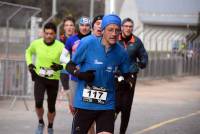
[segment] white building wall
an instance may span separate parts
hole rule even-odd
[[[114,13],[113,12],[121,17],[121,19],[128,17],[134,20],[135,25],[134,26],[134,34],[140,38],[143,42],[145,46],[146,49],[150,51],[170,51],[172,50],[173,42],[177,41],[182,42],[187,34],[189,34],[189,32],[187,28],[178,28],[172,27],[169,25],[166,29],[166,25],[164,26],[159,26],[153,25],[155,26],[149,26],[145,24],[142,23],[141,18],[141,9],[137,9],[142,5],[136,5],[138,4],[142,4],[137,0],[105,0],[105,14],[112,13]],[[111,11],[110,9],[111,5],[110,4],[114,1],[114,8],[112,7],[115,11]],[[148,3],[144,3],[147,5],[148,5]]]
[[[137,7],[138,7],[136,3],[136,0],[107,0],[105,2],[105,14],[112,13],[114,13],[118,15],[123,19],[128,17],[134,20],[135,26],[135,30],[139,28],[140,27],[142,27],[142,24],[139,18],[138,10]],[[113,2],[114,1],[114,6],[113,4],[115,11],[111,11],[112,6],[111,5]]]

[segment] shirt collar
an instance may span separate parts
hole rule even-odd
[[[133,34],[131,38],[129,41],[130,43],[134,43],[135,42],[135,38]],[[118,39],[120,40],[118,41],[122,41],[122,34],[120,34]]]

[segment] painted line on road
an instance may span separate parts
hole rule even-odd
[[[136,134],[142,134],[148,131],[151,131],[152,130],[160,127],[166,125],[177,121],[180,120],[191,117],[192,116],[194,116],[200,114],[200,111],[198,111],[187,115],[176,118],[175,118],[162,122],[159,123],[149,127],[140,131],[135,133]]]

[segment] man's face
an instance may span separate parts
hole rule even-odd
[[[102,20],[97,20],[94,24],[93,29],[93,33],[94,35],[100,37],[98,36],[102,36],[101,26]]]
[[[132,34],[133,30],[133,23],[132,23],[128,21],[126,22],[122,25],[122,32],[123,36],[126,36],[124,37],[129,36]]]
[[[66,36],[70,36],[74,34],[75,30],[75,27],[72,21],[68,20],[69,21],[65,21],[64,25],[64,29]]]
[[[46,43],[50,43],[54,41],[56,36],[56,34],[54,30],[50,29],[46,29],[44,30],[44,34],[43,38],[44,36],[44,40]]]
[[[103,43],[106,45],[112,45],[116,43],[118,39],[118,35],[119,35],[121,31],[120,32],[120,27],[118,25],[114,24],[110,24],[104,29],[103,34]]]
[[[81,34],[85,35],[89,33],[90,31],[90,25],[88,24],[79,24],[79,30]]]

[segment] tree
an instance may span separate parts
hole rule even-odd
[[[57,0],[57,13],[58,13],[56,17],[58,20],[62,20],[63,17],[67,15],[71,15],[75,17],[77,19],[81,16],[89,16],[90,4],[90,0]],[[41,8],[42,12],[38,15],[44,20],[45,20],[51,16],[52,10],[52,0],[14,0],[1,0],[1,1],[18,4],[30,6]],[[104,14],[104,12],[105,0],[95,0],[94,9],[94,15],[100,14]]]

